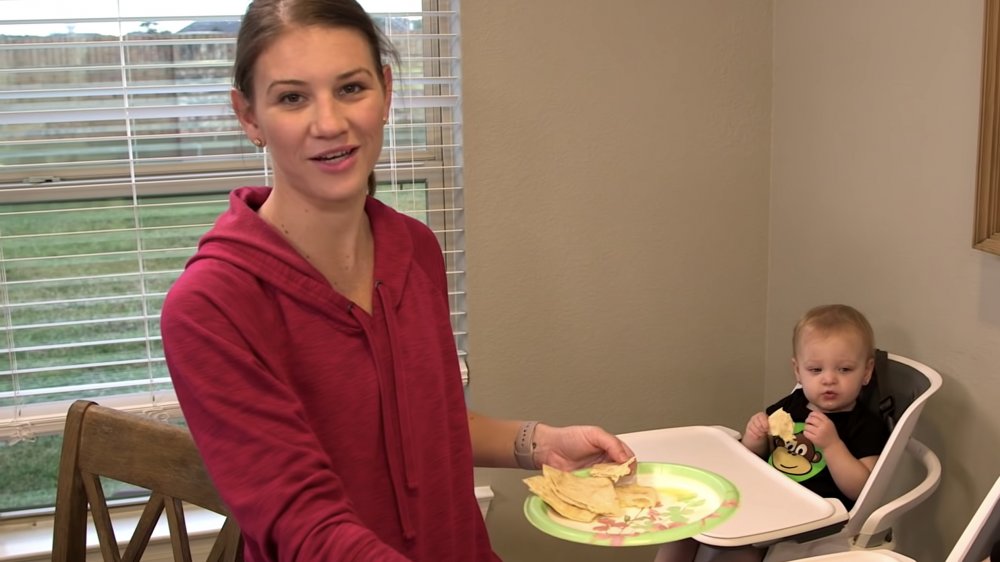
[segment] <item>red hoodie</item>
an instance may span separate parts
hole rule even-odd
[[[198,251],[168,294],[160,319],[165,355],[184,415],[216,486],[242,528],[247,561],[495,561],[473,491],[473,465],[467,414],[450,320],[444,262],[435,236],[425,225],[369,198],[365,205],[375,240],[373,313],[369,315],[334,290],[328,282],[255,212],[271,192],[268,188],[240,188],[230,195],[230,207],[200,242]]]

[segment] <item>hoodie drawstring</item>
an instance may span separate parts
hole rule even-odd
[[[380,388],[380,399],[382,414],[382,422],[385,429],[384,439],[386,447],[391,481],[396,498],[397,510],[404,538],[408,540],[413,540],[416,536],[408,505],[407,490],[415,490],[417,485],[408,468],[414,458],[409,405],[406,399],[404,376],[392,376],[393,372],[398,373],[402,372],[395,334],[396,330],[394,312],[384,284],[376,280],[375,289],[382,306],[389,343],[389,350],[392,360],[392,373],[381,364],[377,353],[373,354]],[[375,341],[368,323],[361,320],[355,306],[348,306],[349,312],[356,317],[370,341]],[[397,461],[392,449],[399,451],[403,462]],[[396,436],[395,429],[398,425],[400,435]],[[391,387],[395,390],[394,397],[390,392]],[[396,413],[395,419],[391,414]]]
[[[410,433],[412,429],[409,402],[406,398],[406,380],[404,376],[396,376],[395,381],[396,403],[399,415],[399,421],[402,440],[402,449],[404,462],[404,470],[408,489],[413,490],[417,487],[416,481],[412,480],[411,473],[405,467],[409,467],[414,459],[413,444],[415,440]],[[392,302],[388,297],[387,290],[382,282],[376,282],[375,287],[380,296],[385,314],[391,354],[393,358],[395,372],[399,373],[403,371],[399,362],[400,356],[396,335],[396,319],[393,307],[386,304]]]

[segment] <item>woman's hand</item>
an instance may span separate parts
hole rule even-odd
[[[555,427],[540,423],[535,427],[533,459],[537,467],[545,464],[564,471],[574,470],[603,462],[624,463],[634,456],[632,450],[618,438],[599,427],[581,425],[562,427]]]

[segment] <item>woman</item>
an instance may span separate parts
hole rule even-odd
[[[200,242],[198,251],[168,295],[162,315],[162,331],[167,361],[184,414],[214,481],[242,528],[248,560],[495,560],[473,492],[473,465],[536,468],[543,463],[570,470],[597,462],[623,462],[632,455],[626,444],[593,426],[557,427],[481,416],[466,410],[449,316],[444,262],[434,234],[424,225],[374,200],[374,175],[391,101],[392,70],[381,59],[392,50],[354,0],[255,0],[247,10],[238,37],[231,105],[252,143],[269,148],[274,170],[274,189],[247,187],[232,192],[229,208]]]

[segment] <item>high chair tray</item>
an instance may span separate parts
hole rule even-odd
[[[727,479],[735,485],[740,495],[739,507],[728,520],[708,531],[695,536],[700,542],[718,546],[740,546],[770,542],[841,524],[847,520],[847,511],[839,501],[822,498],[779,472],[748,450],[736,439],[719,428],[706,426],[687,426],[659,429],[623,434],[618,436],[633,449],[639,461],[674,463],[688,465],[714,472]]]

